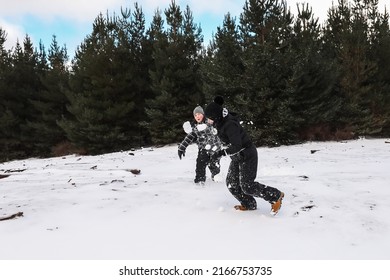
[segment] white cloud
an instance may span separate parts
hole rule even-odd
[[[5,48],[9,50],[10,49],[14,47],[18,39],[21,43],[26,35],[22,27],[17,25],[11,24],[5,21],[0,18],[0,25],[2,28],[6,33],[6,37]]]
[[[291,9],[291,12],[295,15],[297,15],[297,8],[296,4],[299,3],[307,3],[312,7],[313,11],[315,17],[319,17],[321,23],[327,19],[327,15],[328,11],[332,6],[332,4],[336,6],[338,6],[338,1],[336,0],[320,0],[322,1],[316,0],[296,0],[294,1],[287,1],[287,2]],[[390,8],[390,1],[388,0],[379,0],[378,7],[380,12],[383,13],[385,5],[387,5],[387,9]],[[352,3],[352,0],[349,1]]]
[[[199,14],[206,13],[222,16],[229,12],[234,15],[241,13],[244,5],[244,1],[230,0],[212,0],[214,1],[206,0],[190,0],[186,1],[178,1],[179,4],[183,3],[183,8],[185,8],[185,5],[189,5],[190,9],[195,13]]]
[[[20,0],[7,3],[0,9],[0,17],[19,17],[28,14],[49,21],[57,17],[65,18],[75,20],[79,22],[90,22],[101,12],[109,11],[110,12],[119,10],[121,6],[133,8],[135,1],[141,6],[145,13],[152,14],[159,7],[162,11],[169,6],[172,0],[97,0],[93,1],[87,0],[59,0],[55,1],[51,0]],[[176,3],[184,9],[187,4],[195,14],[209,13],[216,15],[223,15],[230,11],[231,12],[241,11],[244,1],[240,0],[176,0]]]
[[[8,2],[0,8],[0,18],[6,18],[22,16],[27,14],[36,16],[42,19],[50,20],[56,17],[68,18],[80,22],[90,22],[96,17],[98,13],[107,11],[117,11],[121,6],[133,8],[135,1],[141,6],[145,13],[151,14],[158,8],[164,10],[171,2],[171,0],[99,0],[92,1],[90,0],[33,0],[20,0]],[[218,16],[223,15],[229,12],[235,15],[241,13],[245,0],[176,0],[176,3],[184,9],[187,4],[196,16],[205,13]],[[321,17],[325,16],[333,1],[336,5],[338,1],[330,0],[315,1],[313,0],[303,0],[291,1],[287,0],[287,4],[295,11],[297,2],[300,3],[305,2],[312,6],[315,14]],[[389,5],[388,0],[379,0],[379,5],[382,11],[385,4]]]
[[[26,15],[32,15],[41,19],[49,20],[49,21],[57,17],[65,18],[75,20],[81,22],[90,22],[96,17],[99,12],[104,12],[107,10],[115,10],[121,6],[126,4],[127,1],[123,0],[99,0],[95,1],[85,0],[69,0],[65,1],[39,0],[32,1],[30,0],[19,0],[8,3],[0,9],[0,17],[20,17]]]
[[[108,10],[110,12],[119,10],[121,6],[129,5],[128,1],[124,0],[98,0],[94,1],[86,0],[58,0],[54,1],[50,0],[18,0],[9,2],[1,7],[0,12],[0,25],[7,34],[6,48],[9,49],[15,46],[16,40],[22,41],[27,33],[34,39],[35,32],[26,32],[29,22],[25,20],[29,16],[31,16],[47,25],[49,27],[54,21],[59,19],[73,22],[77,26],[90,25],[100,12],[104,13]],[[37,42],[41,38],[36,38]],[[133,0],[130,4],[133,5]],[[53,31],[52,34],[57,33]]]
[[[27,25],[26,20],[27,16],[31,16],[45,25],[49,27],[55,21],[62,20],[73,22],[77,30],[85,30],[85,26],[89,26],[100,12],[104,13],[107,11],[111,13],[120,11],[120,7],[127,7],[133,10],[135,1],[139,4],[146,16],[146,20],[150,20],[158,7],[163,12],[169,5],[172,0],[62,0],[19,0],[8,2],[0,8],[0,26],[8,33],[7,40],[8,47],[14,46],[17,39],[22,40],[29,29],[29,36],[37,36],[38,39],[42,37],[42,33],[34,32]],[[222,24],[223,16],[229,12],[234,16],[238,16],[242,13],[245,0],[176,0],[176,3],[184,10],[187,4],[193,13],[195,22],[201,22],[202,30],[208,30],[215,29],[217,25],[215,22]],[[296,7],[296,3],[300,3],[305,2],[312,6],[315,16],[320,17],[320,23],[326,19],[328,10],[333,3],[337,4],[337,0],[286,0],[293,14],[297,14]],[[384,5],[390,6],[389,0],[379,0],[379,7],[381,12],[384,12]],[[74,34],[74,41],[79,42],[83,39],[79,34]],[[50,31],[51,34],[56,34],[61,37],[62,30],[57,30]]]

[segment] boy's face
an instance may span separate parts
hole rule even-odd
[[[194,116],[194,119],[199,123],[203,121],[204,115],[200,113],[196,113]]]

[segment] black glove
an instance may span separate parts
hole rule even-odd
[[[182,156],[185,157],[185,151],[178,150],[178,155],[181,160]]]
[[[226,155],[226,153],[225,149],[221,149],[223,150],[220,150],[216,152],[211,155],[211,161],[216,161],[220,159],[221,157]]]

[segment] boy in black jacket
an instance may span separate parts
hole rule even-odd
[[[218,135],[223,144],[228,145],[228,148],[219,151],[212,156],[216,159],[226,155],[230,156],[231,160],[226,181],[229,190],[232,194],[241,204],[234,207],[239,210],[254,210],[258,207],[254,197],[260,197],[271,203],[271,214],[275,215],[280,210],[284,193],[275,188],[265,185],[255,181],[257,175],[258,157],[257,150],[236,117],[228,113],[226,109],[222,107],[224,101],[222,97],[218,96],[206,107],[205,112],[208,122],[216,127],[218,131]]]

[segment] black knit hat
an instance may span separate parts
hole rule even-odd
[[[216,96],[213,101],[218,104],[222,106],[223,106],[224,102],[224,100],[222,96]]]
[[[207,106],[205,110],[205,114],[206,118],[208,118],[216,122],[220,122],[222,120],[223,116],[223,108],[222,106],[224,102],[223,98],[220,96],[216,96],[218,97],[215,97],[213,102],[212,102]]]

